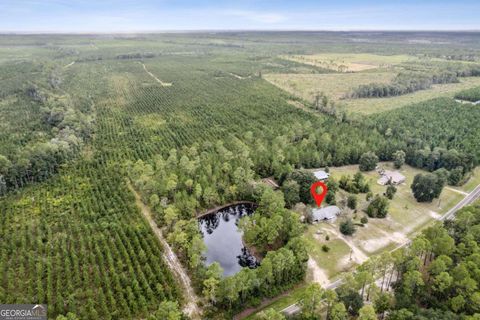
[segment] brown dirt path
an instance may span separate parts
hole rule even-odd
[[[163,258],[181,285],[183,290],[182,290],[186,304],[183,311],[190,316],[191,319],[201,319],[201,310],[197,303],[199,300],[194,291],[191,285],[191,280],[178,259],[178,258],[169,245],[163,236],[163,234],[154,221],[152,213],[149,207],[144,204],[140,196],[129,182],[128,187],[134,195],[137,207],[139,208],[142,214],[150,226],[163,248]]]

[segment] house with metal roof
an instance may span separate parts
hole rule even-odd
[[[341,212],[340,208],[336,206],[329,206],[321,208],[316,208],[312,210],[312,217],[314,222],[326,221],[334,219],[338,216]]]
[[[324,181],[328,179],[329,177],[329,173],[323,170],[317,170],[319,171],[314,171],[313,173],[317,180],[322,181]]]
[[[389,182],[394,185],[397,185],[405,182],[406,178],[399,172],[398,171],[394,171],[384,170],[381,174],[381,178],[376,182],[380,184],[381,185],[387,185]]]

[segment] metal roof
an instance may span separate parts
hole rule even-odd
[[[329,175],[330,174],[323,170],[319,170],[314,172],[314,176],[319,180],[323,180],[328,179]]]
[[[328,207],[321,208],[317,208],[312,210],[313,220],[316,221],[329,220],[335,218],[339,213],[340,215],[341,211],[339,207],[335,206],[326,206]]]

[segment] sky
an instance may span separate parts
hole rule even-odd
[[[223,0],[51,0],[0,0],[0,32],[54,32],[58,33],[79,32],[144,32],[190,30],[440,30],[480,30],[480,0],[295,0],[291,1],[275,0]]]

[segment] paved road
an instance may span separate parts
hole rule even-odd
[[[450,220],[454,218],[456,212],[460,209],[472,203],[479,198],[480,198],[480,185],[479,185],[463,199],[459,202],[445,214],[438,220]]]
[[[480,184],[477,187],[460,201],[446,213],[438,219],[441,221],[446,220],[450,220],[454,218],[456,212],[465,206],[469,205],[476,200],[480,198]],[[296,302],[280,311],[288,316],[294,315],[300,311],[300,307]],[[329,289],[330,290],[335,289],[342,284],[342,280],[339,279],[328,285],[325,289]],[[393,251],[397,250],[409,244],[411,242],[409,241],[392,250]]]

